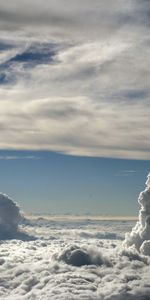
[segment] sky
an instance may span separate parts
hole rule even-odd
[[[137,216],[139,208],[137,201],[138,195],[145,187],[146,176],[149,171],[149,161],[131,160],[104,158],[72,156],[46,151],[0,151],[0,191],[7,194],[11,198],[16,201],[22,210],[26,213],[66,214],[88,214],[104,216]]]
[[[136,209],[135,198],[140,187],[144,185],[146,173],[149,171],[150,145],[149,133],[150,129],[150,90],[149,85],[150,73],[149,38],[150,16],[150,5],[148,0],[115,0],[84,0],[80,1],[66,0],[11,0],[0,1],[0,147],[1,153],[0,166],[1,170],[0,181],[1,191],[12,195],[25,209],[34,211],[65,212],[86,212],[110,214],[134,214]]]

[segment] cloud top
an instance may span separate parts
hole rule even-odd
[[[74,266],[79,267],[89,265],[95,265],[99,266],[103,265],[110,266],[112,265],[108,258],[104,257],[101,252],[97,249],[92,247],[87,247],[87,249],[83,248],[81,248],[78,246],[72,246],[67,248],[61,253],[61,254],[58,259],[61,261],[63,261],[68,264]]]
[[[18,230],[18,225],[21,220],[21,215],[20,210],[16,203],[6,195],[1,193],[0,194],[0,238],[3,239],[7,239],[11,238],[15,236]]]
[[[131,233],[127,233],[126,236],[125,244],[128,246],[130,246],[134,245],[136,249],[145,255],[150,255],[150,175],[149,173],[147,179],[146,183],[146,187],[144,191],[140,193],[138,201],[141,207],[139,213],[139,220],[136,224]]]

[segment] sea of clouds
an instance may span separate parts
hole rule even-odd
[[[67,216],[60,218],[49,216],[35,216],[25,217],[21,212],[17,204],[6,195],[0,194],[0,300],[30,300],[34,299],[43,300],[54,299],[69,300],[80,300],[84,299],[89,300],[150,300],[150,233],[149,229],[150,209],[150,174],[146,183],[146,189],[140,194],[139,199],[140,209],[138,222],[125,220],[102,220],[91,217],[84,218]]]

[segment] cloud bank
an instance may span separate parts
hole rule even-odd
[[[43,149],[62,152],[66,154],[150,159],[150,143],[147,137],[149,133],[149,117],[150,113],[149,100],[150,93],[149,88],[150,69],[149,46],[150,41],[149,34],[149,1],[129,0],[124,2],[120,0],[114,1],[109,0],[93,1],[68,1],[64,0],[48,1],[37,0],[25,1],[14,0],[13,3],[9,1],[1,3],[0,20],[1,37],[0,42],[0,145],[0,149]]]
[[[62,219],[56,218],[52,220],[46,216],[27,219],[22,219],[19,226],[20,216],[20,211],[17,205],[5,195],[0,194],[0,219],[2,227],[5,231],[0,230],[0,234],[7,231],[12,237],[5,242],[6,234],[4,234],[4,240],[1,240],[0,267],[1,276],[0,281],[0,299],[10,300],[14,299],[19,300],[45,299],[60,300],[72,299],[101,300],[150,300],[150,287],[149,283],[150,269],[150,253],[149,248],[150,244],[149,231],[149,205],[150,175],[148,175],[147,186],[144,192],[140,193],[139,200],[141,207],[139,217],[139,221],[132,230],[131,233],[126,234],[124,244],[119,236],[120,232],[130,231],[132,226],[132,222],[126,221],[101,221],[94,219],[90,222],[87,220],[66,218]],[[20,229],[24,230],[29,234],[36,235],[38,239],[29,241],[15,238],[16,234]],[[100,239],[98,233],[105,232],[107,227],[108,234]],[[84,237],[83,233],[87,233]]]
[[[31,226],[27,225],[23,227],[29,233],[33,232],[39,237],[37,240],[28,242],[19,240],[11,240],[1,242],[0,270],[1,274],[0,283],[1,287],[0,292],[0,298],[8,300],[16,299],[21,300],[43,299],[47,300],[50,298],[53,300],[65,299],[108,300],[124,300],[128,299],[133,300],[149,300],[150,291],[149,282],[149,267],[150,263],[149,258],[143,255],[131,247],[127,248],[123,250],[122,241],[114,239],[102,240],[91,238],[84,239],[72,234],[72,230],[77,231],[82,225],[82,231],[87,229],[87,222],[73,222],[70,220],[62,222],[58,221],[52,222],[49,220],[45,223],[40,224],[37,219],[37,225]],[[91,222],[90,229],[91,233],[95,232],[95,228],[100,231],[106,225],[108,232],[113,230],[114,234],[117,234],[120,224],[126,231],[130,224],[128,221],[123,224],[120,220],[118,225],[112,221],[99,221],[95,221]]]

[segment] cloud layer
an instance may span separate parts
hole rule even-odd
[[[46,216],[41,217],[21,218],[18,206],[10,199],[6,195],[0,194],[0,232],[1,236],[0,271],[1,275],[0,282],[0,299],[10,300],[14,299],[21,300],[43,299],[47,300],[50,298],[53,300],[65,299],[108,300],[150,300],[150,287],[149,283],[150,267],[149,208],[150,176],[149,174],[145,191],[140,194],[139,201],[141,208],[139,216],[139,222],[131,229],[133,224],[128,221],[99,221],[93,218],[83,219],[66,217],[65,219],[61,218]],[[38,239],[16,239],[16,234],[21,230],[26,232],[29,236],[34,235]],[[131,233],[127,233],[124,241],[122,244],[122,237],[125,231],[131,231]],[[4,234],[4,229],[12,236]]]
[[[0,148],[23,149],[45,149],[78,155],[105,156],[150,159],[150,143],[147,138],[149,131],[149,117],[150,113],[149,100],[149,80],[150,76],[149,69],[149,5],[148,1],[141,2],[137,0],[118,1],[92,1],[73,1],[60,0],[54,1],[45,1],[44,5],[42,0],[20,1],[16,0],[12,2],[1,3],[0,22],[1,37],[0,44],[0,127],[1,131],[0,142]]]
[[[132,229],[133,224],[128,221],[109,221],[83,220],[71,221],[70,219],[53,221],[49,218],[43,216],[43,218],[26,219],[21,221],[20,228],[30,234],[35,235],[39,238],[33,241],[11,240],[1,241],[0,270],[1,274],[0,285],[0,299],[11,300],[13,299],[22,300],[42,299],[47,300],[50,298],[53,300],[65,299],[108,300],[124,300],[128,299],[133,300],[149,300],[150,291],[149,282],[149,266],[150,262],[149,257],[143,255],[133,248],[122,248],[122,242],[117,233]],[[114,233],[107,239],[97,238],[97,233],[105,231]],[[84,237],[78,233],[82,232],[87,232],[91,232],[92,238],[91,235]]]

